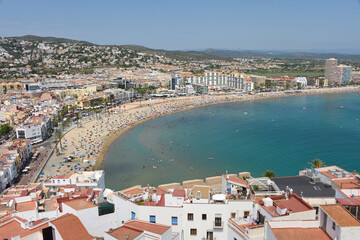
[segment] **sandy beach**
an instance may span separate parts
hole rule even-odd
[[[229,102],[245,101],[268,98],[317,94],[328,94],[360,91],[359,87],[342,87],[340,88],[308,89],[299,91],[259,93],[251,95],[241,95],[237,94],[223,95],[212,95],[157,99],[148,101],[136,102],[125,104],[112,109],[108,113],[104,113],[98,118],[85,123],[80,127],[75,128],[66,133],[62,141],[63,147],[60,155],[53,154],[46,164],[43,170],[43,179],[50,176],[66,174],[70,172],[98,169],[100,168],[107,150],[111,143],[125,132],[138,125],[146,121],[169,114],[192,109],[213,104],[217,104]],[[75,157],[71,162],[63,162],[63,159],[69,156]]]

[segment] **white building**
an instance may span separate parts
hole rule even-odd
[[[18,126],[16,129],[17,138],[30,139],[33,144],[35,143],[42,142],[44,139],[44,135],[45,131],[44,127],[41,123],[38,123],[34,124],[26,124]]]
[[[61,187],[65,187],[67,185],[75,185],[77,189],[78,188],[97,188],[104,189],[105,187],[105,174],[103,170],[98,170],[94,171],[86,171],[79,173],[70,173],[66,175],[61,175],[55,176],[49,179],[44,182],[44,187],[49,187],[51,192],[54,192]]]
[[[125,199],[116,193],[108,195],[107,199],[115,205],[116,212],[121,213],[120,218],[120,222],[126,222],[132,219],[139,219],[144,221],[148,221],[172,226],[173,232],[180,232],[180,239],[227,239],[228,229],[227,222],[229,218],[241,218],[250,216],[252,207],[252,201],[248,200],[230,201],[224,201],[221,203],[184,203],[181,207],[176,204],[173,204],[177,206],[165,206],[165,201],[160,205],[154,206],[138,205],[130,201]],[[182,193],[176,194],[174,196],[181,196]]]

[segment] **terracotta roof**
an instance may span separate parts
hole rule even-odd
[[[97,206],[89,202],[84,199],[76,199],[68,201],[62,203],[65,204],[73,209],[77,211],[90,208],[96,207]]]
[[[60,175],[52,177],[52,179],[66,179],[70,178],[73,174],[74,173],[70,173],[66,175]]]
[[[117,239],[122,240],[126,239],[131,240],[135,239],[137,237],[141,234],[143,233],[143,231],[138,229],[127,226],[123,226],[111,231],[110,231],[106,233]]]
[[[161,195],[167,193],[168,193],[168,189],[164,187],[160,187],[156,188],[156,195]]]
[[[241,179],[237,177],[223,175],[223,177],[227,178],[229,181],[243,185],[247,187],[249,187],[249,186],[246,180]]]
[[[94,237],[89,234],[79,219],[79,218],[72,214],[66,214],[50,222],[55,226],[55,227],[59,233],[63,240],[91,240],[95,239]]]
[[[175,189],[173,192],[172,196],[175,197],[185,197],[185,190],[181,189]]]
[[[127,196],[130,195],[132,197],[133,195],[142,194],[143,192],[143,190],[140,185],[135,185],[137,186],[133,186],[133,187],[122,190],[120,192]]]
[[[338,185],[341,189],[352,189],[356,188],[359,189],[360,187],[360,183],[358,179],[354,178],[350,179],[334,179],[333,182]]]
[[[163,234],[171,228],[170,226],[163,225],[155,223],[146,222],[146,221],[137,220],[133,220],[124,224],[126,225],[124,226],[128,226],[136,228],[140,230],[146,231],[161,235]]]
[[[307,211],[314,210],[314,208],[295,194],[290,194],[290,196],[287,200],[284,196],[280,196],[270,197],[273,201],[273,206],[266,207],[264,206],[262,201],[259,202],[262,206],[262,208],[271,214],[275,214],[274,217],[276,217],[281,216],[277,213],[276,209],[278,205],[281,209],[287,208],[288,211],[292,211],[290,212],[293,213]]]
[[[336,199],[341,205],[346,206],[360,206],[360,200],[356,198],[336,198]]]
[[[331,239],[329,235],[321,229],[319,228],[273,228],[271,229],[274,234],[276,239],[279,240],[290,240],[288,239],[295,240],[311,239],[322,240],[327,240]]]
[[[21,223],[14,218],[12,220],[5,224],[1,226],[0,227],[0,235],[2,239],[10,239],[13,237],[20,236],[21,238],[32,234],[39,231],[41,232],[42,229],[48,227],[49,225],[48,223],[40,225],[40,226],[32,228],[25,228],[25,229],[21,227]]]
[[[36,203],[36,201],[30,201],[26,202],[18,203],[16,205],[16,211],[18,212],[22,212],[34,210],[37,208]]]
[[[348,211],[341,205],[337,204],[333,205],[322,205],[320,206],[323,210],[325,212],[330,216],[335,223],[341,227],[345,227],[360,226],[360,221],[357,219]]]

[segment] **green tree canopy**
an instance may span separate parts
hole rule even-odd
[[[271,170],[266,170],[263,174],[264,177],[272,178],[276,176],[276,174]]]
[[[315,159],[308,163],[314,168],[319,168],[324,167],[326,166],[324,162],[318,158]]]

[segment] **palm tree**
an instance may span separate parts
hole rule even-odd
[[[324,167],[326,166],[324,162],[318,158],[315,159],[308,163],[314,168],[319,168]]]
[[[55,144],[56,151],[56,155],[59,155],[59,151],[58,146],[59,141],[56,139],[52,142]]]
[[[61,141],[64,136],[64,135],[61,131],[57,131],[56,133],[55,140],[56,141],[61,144],[60,145],[61,151],[62,149],[62,145]]]
[[[271,170],[266,170],[263,174],[264,177],[272,178],[276,176],[276,174]]]

